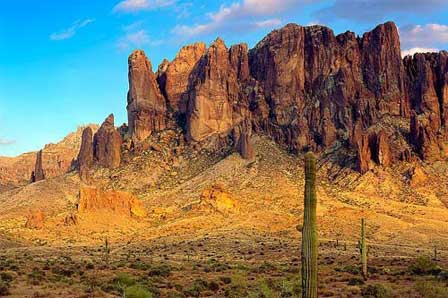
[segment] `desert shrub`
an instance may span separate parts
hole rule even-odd
[[[149,270],[149,276],[156,276],[169,277],[171,274],[171,270],[172,270],[170,266],[166,264],[162,264],[162,265],[154,267]]]
[[[364,287],[361,289],[361,293],[362,297],[369,298],[387,298],[392,297],[392,295],[390,289],[385,286],[381,284],[373,284]]]
[[[299,277],[295,277],[291,279],[282,280],[280,283],[280,296],[278,297],[285,298],[296,297],[300,297],[302,293],[301,284],[301,278]]]
[[[345,272],[350,273],[354,275],[359,275],[361,272],[359,267],[352,265],[346,265],[342,267],[337,267],[335,270],[338,272]]]
[[[247,284],[245,276],[244,276],[240,273],[235,273],[231,278],[231,282],[229,287],[225,290],[225,297],[232,298],[236,298],[245,297],[248,295],[247,288]]]
[[[128,287],[132,286],[136,283],[132,276],[131,276],[127,273],[122,272],[117,274],[113,281],[118,285],[122,287]]]
[[[9,295],[10,292],[9,291],[10,286],[8,282],[4,281],[1,278],[0,280],[0,296],[4,296]]]
[[[362,285],[364,284],[364,280],[361,278],[357,277],[353,277],[348,280],[348,285],[354,286],[355,285]]]
[[[147,289],[142,286],[138,284],[131,286],[126,288],[125,293],[125,297],[130,298],[152,298],[154,297]]]
[[[266,280],[264,280],[259,284],[259,288],[260,296],[264,298],[273,298],[278,296],[276,295],[275,295],[274,291]]]
[[[10,283],[13,279],[13,275],[11,273],[5,272],[0,272],[0,280],[4,280],[2,281]]]
[[[428,298],[444,298],[448,297],[448,287],[439,283],[426,281],[419,281],[414,285],[414,289],[423,297]]]
[[[233,280],[229,277],[227,276],[223,276],[219,278],[221,279],[220,280],[225,284],[230,284],[232,281]]]
[[[219,285],[216,281],[212,281],[208,283],[207,288],[210,290],[215,292],[219,290],[220,286]]]
[[[409,267],[409,271],[414,274],[421,275],[432,274],[436,275],[440,273],[441,270],[439,266],[431,260],[431,257],[427,256],[419,256]]]
[[[184,294],[189,297],[199,297],[201,293],[201,292],[205,291],[208,287],[208,282],[201,279],[198,279],[193,282],[193,283],[188,289],[184,290]]]
[[[440,279],[442,281],[448,281],[448,270],[442,270],[438,275],[438,279]]]
[[[150,269],[151,267],[150,265],[140,261],[136,261],[136,262],[131,263],[129,267],[136,270],[142,270],[142,271]]]

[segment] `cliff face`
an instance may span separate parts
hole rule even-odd
[[[214,135],[229,135],[233,129],[248,121],[253,131],[269,135],[278,143],[293,151],[322,151],[331,147],[337,142],[356,153],[357,169],[363,173],[376,164],[387,166],[396,160],[412,160],[413,153],[423,159],[435,160],[444,157],[447,152],[442,145],[446,139],[446,122],[448,103],[448,54],[444,52],[429,54],[420,54],[402,59],[398,31],[394,23],[388,22],[359,37],[350,31],[336,36],[331,29],[321,26],[303,27],[291,24],[272,32],[251,50],[244,44],[227,47],[219,37],[207,50],[202,43],[185,47],[171,63],[165,60],[158,70],[158,88],[149,67],[141,73],[130,72],[130,82],[146,80],[151,83],[137,85],[130,83],[130,94],[142,94],[142,98],[151,97],[153,103],[140,110],[150,115],[141,126],[131,130],[131,134],[138,136],[147,136],[149,131],[163,130],[163,125],[153,126],[164,113],[162,107],[168,105],[184,122],[177,122],[185,132],[186,138],[191,142],[201,142]],[[136,51],[130,57],[130,70],[134,67],[134,55],[142,56],[141,51]],[[165,113],[167,123],[174,114]],[[405,123],[405,128],[400,131],[398,123]],[[130,115],[129,122],[131,127],[135,117]],[[159,88],[163,96],[158,95]]]

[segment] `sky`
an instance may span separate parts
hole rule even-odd
[[[448,0],[237,0],[223,1],[171,0],[0,0],[0,156],[13,156],[42,148],[45,144],[58,141],[81,125],[92,123],[100,123],[111,113],[115,114],[116,126],[126,122],[127,56],[136,48],[144,49],[152,63],[154,71],[164,58],[172,60],[183,45],[199,41],[209,44],[219,36],[225,40],[227,45],[244,42],[252,47],[269,32],[291,22],[303,25],[321,24],[330,27],[338,34],[349,30],[361,34],[386,21],[392,20],[399,26],[403,55],[419,51],[436,51],[448,48]]]

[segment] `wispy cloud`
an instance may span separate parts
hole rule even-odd
[[[355,21],[360,23],[377,22],[384,20],[388,15],[392,15],[396,16],[405,14],[418,15],[422,15],[426,14],[430,11],[434,11],[446,8],[448,7],[448,1],[444,0],[408,0],[404,1],[394,0],[335,0],[333,4],[320,10],[315,15],[321,20],[345,19]]]
[[[8,140],[0,138],[0,146],[5,146],[15,144],[16,141],[14,140]]]
[[[50,39],[55,41],[59,41],[69,39],[73,37],[77,32],[80,29],[88,25],[89,24],[94,22],[94,20],[92,19],[87,19],[83,20],[78,20],[73,23],[70,27],[60,31],[60,32],[53,33],[50,35]]]
[[[143,22],[136,22],[123,28],[125,32],[124,36],[118,40],[117,46],[120,51],[127,51],[133,48],[138,47],[142,47],[148,45],[156,46],[161,44],[164,42],[160,40],[155,40],[151,39],[149,35],[145,29],[141,29]]]
[[[176,0],[125,0],[120,2],[114,7],[113,11],[116,12],[126,13],[142,11],[143,10],[148,10],[160,8],[170,6],[176,3]]]
[[[224,29],[233,30],[238,30],[243,28],[247,31],[259,28],[274,27],[279,25],[283,22],[279,18],[261,19],[263,18],[276,16],[301,3],[309,2],[312,0],[285,0],[281,1],[275,0],[243,0],[227,6],[222,5],[218,11],[207,14],[207,21],[201,24],[192,25],[177,25],[172,32],[180,36],[189,37],[208,34]]]
[[[448,43],[448,25],[440,24],[426,24],[424,25],[408,25],[400,27],[399,30],[403,49],[404,48],[420,47],[429,48],[427,47],[434,48],[444,45]]]

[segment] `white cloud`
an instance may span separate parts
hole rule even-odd
[[[172,32],[181,36],[188,37],[206,34],[218,31],[218,30],[227,29],[239,30],[243,28],[247,31],[256,29],[257,28],[275,27],[281,24],[281,20],[277,18],[273,18],[266,20],[256,20],[259,18],[269,16],[275,16],[288,10],[301,3],[310,2],[311,0],[244,0],[234,3],[228,6],[221,6],[217,12],[207,14],[208,21],[202,24],[197,24],[192,26],[182,25],[177,25]]]
[[[442,46],[448,44],[448,25],[438,24],[427,24],[423,25],[410,25],[404,26],[399,29],[402,44],[402,48],[412,48],[417,47],[430,48],[434,48]]]
[[[15,142],[14,140],[10,140],[2,139],[0,137],[0,146],[5,146],[14,144]]]
[[[176,3],[176,0],[124,0],[119,3],[114,7],[113,11],[116,12],[122,12],[124,13],[135,12],[143,10],[148,10],[160,8],[170,6]]]
[[[152,45],[154,46],[159,45],[163,42],[159,40],[152,40],[146,31],[142,29],[134,32],[127,32],[124,37],[123,37],[119,40],[117,45],[120,50],[122,51],[126,51],[132,48],[133,47],[141,47],[147,45]]]
[[[448,0],[382,0],[335,0],[333,4],[318,11],[317,15],[319,19],[329,20],[334,19],[347,19],[362,23],[377,22],[382,21],[388,16],[392,16],[396,17],[406,15],[414,16],[417,15],[421,15],[425,16],[429,11],[436,11],[448,7]]]
[[[277,19],[268,19],[263,21],[255,22],[255,25],[260,28],[266,28],[264,27],[271,28],[277,26],[279,26],[282,22],[281,20],[276,18]]]
[[[437,52],[440,50],[433,48],[422,48],[416,47],[406,50],[402,51],[402,57],[408,56],[409,55],[413,56],[416,53],[422,53],[433,52]]]
[[[55,41],[59,41],[69,39],[73,37],[77,32],[80,29],[95,21],[92,19],[86,19],[84,20],[78,20],[73,23],[70,27],[59,32],[54,33],[50,35],[50,39]]]

